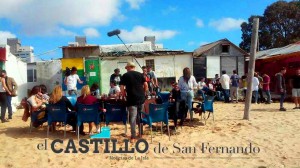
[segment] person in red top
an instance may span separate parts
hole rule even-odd
[[[270,86],[270,78],[265,72],[263,75],[263,90],[266,94],[267,96],[267,100],[266,104],[270,104],[271,102],[271,98],[270,89],[269,84]]]
[[[86,85],[82,87],[81,92],[81,96],[77,98],[77,103],[89,105],[93,104],[98,102],[97,98],[91,95],[90,89],[88,85]],[[89,123],[89,134],[91,134],[92,130],[93,123]],[[83,131],[83,126],[80,126],[80,134],[86,134]]]

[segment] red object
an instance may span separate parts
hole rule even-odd
[[[6,61],[6,48],[0,48],[0,61],[4,61],[2,62]]]
[[[270,90],[269,84],[270,82],[270,77],[267,75],[263,77],[263,84],[264,82],[263,86],[263,90],[266,91]]]

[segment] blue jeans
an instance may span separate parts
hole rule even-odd
[[[283,108],[283,103],[286,96],[286,91],[284,91],[284,92],[280,94],[280,108]]]
[[[7,97],[7,103],[8,113],[8,117],[11,118],[12,116],[12,108],[11,104],[12,96],[8,95],[7,95],[6,99]]]
[[[133,106],[129,106],[128,108],[129,116],[129,120],[131,132],[131,138],[136,138],[136,123],[138,123],[139,129],[140,131],[139,132],[140,136],[142,133],[142,129],[140,125],[141,113],[142,107],[145,105],[137,105]]]
[[[181,100],[185,100],[185,101],[187,105],[189,110],[191,111],[192,107],[192,102],[194,95],[193,91],[190,91],[186,92],[181,92]]]
[[[259,102],[258,101],[258,91],[254,91],[252,92],[253,94],[255,99],[255,103]]]
[[[267,102],[270,103],[271,101],[271,97],[270,90],[265,90],[265,92],[267,96]]]
[[[228,89],[223,89],[224,99],[225,99],[225,103],[229,103],[230,102],[229,99],[229,94],[230,90]]]
[[[188,107],[188,109],[190,113],[190,117],[191,119],[193,118],[192,103],[194,95],[194,93],[191,89],[191,91],[185,92],[181,92],[181,100],[185,100],[186,103]]]
[[[217,100],[222,101],[224,101],[224,97],[222,92],[220,91],[216,91]]]

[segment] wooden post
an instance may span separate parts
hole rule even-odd
[[[252,34],[251,41],[250,58],[248,67],[247,86],[247,90],[245,104],[244,115],[243,119],[248,120],[249,120],[249,114],[251,110],[252,89],[252,83],[254,74],[255,66],[255,61],[257,48],[258,36],[259,18],[254,18],[253,21]]]

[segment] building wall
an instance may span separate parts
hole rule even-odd
[[[208,56],[244,56],[244,53],[243,53],[238,49],[235,47],[231,45],[230,44],[229,52],[227,53],[222,53],[222,45],[220,44],[221,45],[217,45],[209,50],[205,55]]]
[[[22,98],[27,97],[27,64],[12,54],[10,52],[9,47],[7,47],[7,51],[8,55],[7,56],[7,60],[5,63],[5,68],[9,77],[13,77],[18,85],[18,89],[17,94],[18,96],[12,98],[13,111],[15,111],[15,107],[19,105],[22,99]]]
[[[88,46],[82,47],[78,46],[80,47],[65,47],[61,50],[63,50],[63,58],[79,58],[91,56],[98,56],[100,55],[100,51],[99,46]]]
[[[46,85],[48,94],[49,93],[51,93],[55,86],[58,85],[62,85],[62,68],[61,70],[62,65],[61,60],[53,60],[49,61],[39,62],[36,63],[37,75],[37,84],[42,84]]]

